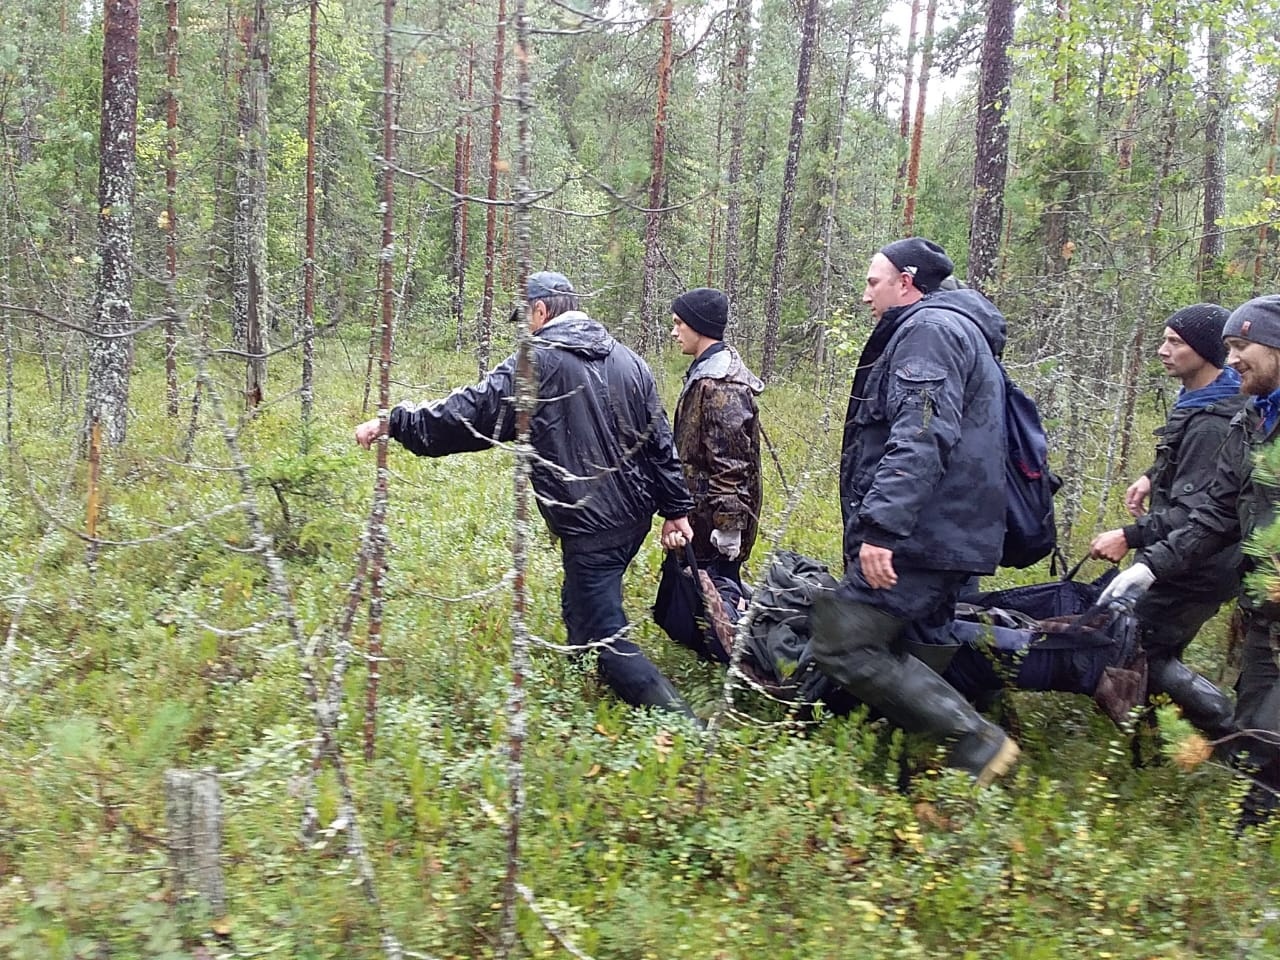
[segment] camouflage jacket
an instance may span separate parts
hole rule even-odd
[[[690,520],[694,530],[694,553],[701,562],[717,558],[718,552],[709,539],[712,529],[743,531],[740,559],[747,559],[757,535],[762,498],[760,423],[756,399],[764,384],[745,366],[735,349],[727,346],[690,367],[676,406],[674,428],[676,446],[683,468],[685,480],[695,504]]]

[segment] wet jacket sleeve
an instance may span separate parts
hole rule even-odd
[[[692,511],[694,504],[686,485],[681,464],[676,449],[670,424],[657,395],[656,386],[651,378],[646,378],[643,397],[649,429],[645,448],[647,464],[654,483],[653,492],[657,513],[666,520],[686,516]]]
[[[1208,500],[1208,491],[1217,473],[1218,456],[1223,445],[1227,419],[1209,414],[1200,414],[1190,421],[1178,447],[1178,464],[1171,483],[1166,507],[1146,514],[1124,528],[1125,538],[1130,547],[1147,547],[1164,540],[1176,529],[1186,524],[1193,511]]]
[[[416,406],[400,405],[390,411],[389,436],[417,455],[432,457],[489,449],[496,443],[515,440],[514,381],[515,358],[510,357],[492,371],[478,384],[457,389],[444,398]]]
[[[915,324],[896,345],[889,375],[886,416],[893,424],[873,481],[860,506],[858,518],[864,530],[862,541],[891,550],[912,534],[922,510],[929,504],[945,471],[951,451],[960,440],[966,373],[975,360],[962,335],[936,323]]]
[[[1232,430],[1215,460],[1215,470],[1202,503],[1193,510],[1182,524],[1173,529],[1160,541],[1142,550],[1136,559],[1144,563],[1161,579],[1192,569],[1241,539],[1238,502],[1250,469],[1250,451],[1242,431]]]
[[[689,398],[692,402],[688,415],[700,426],[699,439],[702,448],[697,457],[706,467],[708,504],[715,528],[722,530],[749,530],[753,519],[751,505],[758,464],[752,454],[751,431],[756,414],[752,391],[743,384],[709,378],[700,382]]]

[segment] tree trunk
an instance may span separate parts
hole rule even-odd
[[[212,770],[194,771],[172,769],[165,772],[165,808],[172,892],[179,901],[191,899],[193,895],[203,900],[214,917],[220,917],[226,913],[226,896],[221,861],[222,819],[218,778]]]
[[[307,427],[311,420],[314,398],[315,277],[316,237],[317,224],[315,167],[316,163],[316,131],[318,88],[318,24],[320,0],[309,0],[308,71],[306,134],[305,211],[305,245],[303,269],[303,297],[302,328],[303,348],[301,394],[301,412],[304,430],[303,443],[307,442]]]
[[[911,111],[911,97],[913,82],[913,69],[916,50],[918,17],[920,9],[920,0],[912,0],[909,23],[908,38],[903,71],[903,93],[899,121],[899,140],[898,147],[900,159],[894,186],[894,191],[891,208],[894,213],[901,209],[903,201],[903,190],[906,178],[909,154],[909,142]]]
[[[797,79],[783,178],[770,289],[766,300],[764,339],[761,364],[761,377],[767,381],[772,375],[777,353],[783,280],[785,272],[789,234],[809,90],[811,65],[815,43],[818,14],[818,0],[805,0],[802,17]]]
[[[136,136],[139,12],[138,0],[105,0],[104,11],[103,79],[100,136],[98,271],[93,316],[94,337],[91,342],[86,400],[87,410],[86,433],[98,422],[109,444],[122,444],[126,437],[132,346],[130,334],[133,324],[133,206],[136,176]]]
[[[929,0],[927,7],[915,116],[912,133],[906,182],[906,196],[903,213],[903,233],[908,236],[913,232],[925,114],[928,87],[932,62],[934,37],[934,24],[939,0]]]
[[[464,340],[465,295],[465,281],[467,266],[467,217],[469,205],[466,198],[468,192],[471,157],[471,106],[474,72],[474,44],[468,42],[465,54],[465,80],[461,63],[456,88],[459,101],[459,112],[455,123],[454,196],[453,200],[451,277],[452,281],[452,312],[456,327],[455,349],[461,351]]]
[[[858,32],[856,28],[857,20],[861,12],[860,3],[855,3],[850,13],[838,110],[835,120],[836,133],[832,151],[830,173],[830,188],[823,226],[821,276],[815,322],[814,361],[816,369],[821,373],[825,360],[825,343],[826,321],[829,308],[832,282],[832,261],[840,178],[841,160],[843,149],[845,121]]]
[[[1008,111],[1012,68],[1009,47],[1013,40],[1015,0],[988,0],[987,20],[982,55],[979,87],[974,178],[974,191],[968,251],[968,283],[985,293],[996,278],[1002,229],[1009,144]]]
[[[527,314],[518,332],[517,359],[515,383],[517,450],[514,474],[515,517],[513,543],[512,636],[508,693],[506,701],[507,761],[506,777],[508,796],[499,960],[522,954],[518,926],[521,830],[526,804],[525,772],[523,756],[529,723],[526,713],[526,678],[531,668],[530,651],[532,638],[528,623],[530,596],[527,577],[534,510],[532,472],[535,459],[530,440],[531,421],[537,402],[537,384],[533,363],[533,350]],[[531,160],[533,141],[531,123],[533,97],[529,71],[530,27],[525,0],[515,0],[516,44],[516,101],[517,123],[516,171],[514,187],[514,263],[521,288],[531,268]]]
[[[378,283],[381,311],[379,390],[379,418],[389,418],[394,308],[394,173],[396,146],[395,78],[393,52],[393,23],[395,0],[384,0],[383,100],[382,189],[382,227],[378,274]],[[377,707],[382,649],[383,582],[389,538],[386,522],[388,491],[387,441],[384,437],[378,444],[376,480],[371,522],[372,538],[367,664],[366,708],[364,722],[364,758],[371,762],[375,756]]]
[[[1277,135],[1280,124],[1280,82],[1275,92],[1268,142],[1264,198],[1272,198],[1274,194],[1273,186],[1276,171]],[[1262,279],[1264,256],[1271,229],[1265,222],[1259,229],[1253,267],[1253,296],[1260,295],[1263,286]]]
[[[485,267],[482,306],[477,333],[477,360],[479,377],[483,378],[490,365],[490,357],[494,300],[498,186],[503,74],[505,55],[505,35],[507,23],[506,0],[498,0],[492,92],[493,98],[490,129],[489,171],[487,197],[485,248]]]
[[[236,177],[236,210],[233,240],[233,337],[247,354],[244,396],[246,408],[255,409],[263,400],[266,376],[266,330],[268,298],[266,252],[268,122],[267,116],[268,44],[269,39],[266,0],[254,0],[253,15],[240,17],[240,36],[245,58],[241,76],[238,115],[239,142]]]
[[[724,261],[723,278],[724,290],[729,300],[731,317],[738,313],[739,247],[741,241],[742,199],[741,183],[747,107],[747,79],[750,42],[751,0],[736,0],[733,21],[734,53],[731,71],[733,101],[726,189],[727,194],[724,230]]]
[[[1225,253],[1226,233],[1222,222],[1226,212],[1226,157],[1227,111],[1229,103],[1226,70],[1227,46],[1223,29],[1215,27],[1209,30],[1207,52],[1207,97],[1205,115],[1203,234],[1199,250],[1198,267],[1201,300],[1216,302],[1222,298],[1223,277],[1222,262]]]
[[[169,417],[177,417],[179,410],[179,392],[176,367],[176,326],[177,318],[176,293],[177,266],[176,199],[177,176],[178,76],[178,0],[166,0],[167,21],[166,44],[167,77],[166,148],[165,182],[166,186],[165,244],[166,256],[166,293],[164,334],[165,342],[166,410]]]
[[[672,73],[672,26],[673,0],[665,0],[660,16],[661,24],[661,44],[656,73],[657,84],[651,170],[645,228],[639,342],[640,351],[648,351],[656,341],[657,270],[660,257],[659,232],[662,218],[660,209],[663,204],[663,182],[667,121],[666,114]]]

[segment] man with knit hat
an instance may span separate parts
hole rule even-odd
[[[581,309],[573,284],[561,273],[540,270],[526,280],[527,315],[536,372],[536,404],[530,422],[530,440],[536,453],[531,480],[539,511],[561,547],[564,572],[561,611],[570,647],[597,650],[599,675],[627,704],[655,707],[692,716],[690,709],[667,679],[630,638],[622,594],[623,574],[649,535],[654,513],[664,517],[661,536],[666,547],[693,535],[686,518],[693,505],[685,486],[669,425],[648,365]],[[355,441],[366,449],[381,436],[390,436],[416,455],[434,457],[488,449],[517,440],[517,355],[511,355],[476,384],[426,404],[404,404],[356,427]]]
[[[877,321],[855,369],[844,429],[839,487],[844,525],[844,576],[837,588],[814,601],[811,650],[819,668],[858,700],[898,726],[952,743],[947,761],[985,784],[1008,770],[1019,750],[1003,730],[985,720],[938,672],[958,594],[970,576],[994,572],[1002,553],[1005,530],[1005,437],[1003,376],[996,359],[1005,343],[1005,320],[997,308],[974,289],[939,289],[954,267],[944,250],[934,242],[913,236],[884,246],[870,261],[863,298]]]
[[[1207,562],[1234,543],[1247,542],[1254,532],[1271,527],[1276,517],[1280,488],[1253,467],[1259,449],[1273,445],[1280,434],[1280,294],[1251,299],[1231,313],[1223,328],[1228,364],[1240,375],[1241,391],[1253,401],[1232,419],[1204,500],[1183,523],[1154,544],[1141,548],[1135,563],[1116,577],[1104,592],[1099,603],[1133,604],[1155,584],[1179,577]],[[1241,814],[1241,828],[1266,820],[1275,808],[1280,781],[1280,632],[1280,602],[1258,595],[1246,584],[1238,596],[1245,634],[1234,721],[1241,731],[1264,730],[1271,736],[1247,739],[1246,748],[1259,767],[1257,780]],[[1240,570],[1247,573],[1257,561],[1246,556]]]
[[[762,497],[760,423],[756,400],[764,384],[746,367],[736,350],[723,341],[729,306],[725,293],[713,288],[696,288],[680,294],[673,302],[671,335],[685,355],[694,358],[685,376],[674,414],[674,435],[685,478],[695,504],[691,517],[694,553],[700,567],[738,581],[741,564],[749,558],[757,533]]]
[[[1217,467],[1217,457],[1233,418],[1246,403],[1236,371],[1225,365],[1227,351],[1221,335],[1230,312],[1217,305],[1200,303],[1180,309],[1167,319],[1158,355],[1167,373],[1183,384],[1165,425],[1158,430],[1155,463],[1126,490],[1125,503],[1135,522],[1097,535],[1091,545],[1091,555],[1119,563],[1129,550],[1153,546],[1186,521],[1195,508],[1206,501]],[[1182,663],[1182,654],[1205,623],[1239,591],[1240,543],[1231,542],[1201,564],[1158,582],[1136,605],[1141,642],[1147,658],[1149,694],[1165,694],[1182,709],[1185,718],[1215,740],[1235,734],[1232,701],[1215,685]]]

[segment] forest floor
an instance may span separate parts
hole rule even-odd
[[[190,383],[179,419],[167,419],[157,358],[139,355],[128,444],[103,456],[100,545],[90,552],[83,538],[89,474],[75,444],[77,409],[53,394],[36,362],[18,364],[12,443],[0,477],[0,759],[0,955],[9,958],[383,957],[392,936],[414,957],[483,958],[498,953],[508,802],[506,754],[513,498],[510,460],[502,451],[426,461],[391,445],[390,570],[386,577],[374,760],[365,761],[367,604],[360,606],[335,729],[355,807],[347,811],[332,762],[311,775],[316,723],[302,674],[309,665],[323,688],[344,648],[329,643],[304,660],[245,520],[234,464],[205,396],[189,459]],[[539,912],[520,906],[518,956],[610,958],[1107,958],[1280,957],[1280,847],[1272,830],[1233,835],[1244,783],[1216,763],[1132,765],[1129,733],[1114,726],[1082,696],[1013,694],[1022,759],[1009,778],[983,791],[942,766],[931,747],[854,716],[804,725],[742,688],[712,735],[678,720],[624,708],[585,668],[550,650],[535,648],[530,676],[520,876]],[[304,439],[294,396],[268,405],[239,431],[238,444],[306,639],[332,637],[352,577],[373,490],[375,458],[351,442],[361,411],[363,367],[331,341],[320,352],[315,423]],[[801,384],[778,384],[762,397],[765,422],[795,496],[789,512],[775,468],[766,462],[765,537],[837,565],[840,515],[835,490],[843,384],[828,398]],[[221,795],[226,912],[215,917],[173,889],[167,869],[164,773],[171,767],[217,771]],[[655,534],[626,577],[626,601],[639,641],[705,717],[722,709],[722,672],[667,641],[649,617],[662,557]],[[402,341],[395,397],[437,397],[474,375],[473,359]],[[540,525],[529,560],[530,629],[560,643],[558,554]],[[1220,617],[1191,651],[1195,663],[1217,677],[1225,632]],[[670,406],[685,360],[668,353],[657,369]],[[302,837],[307,802],[314,801],[319,828]]]

